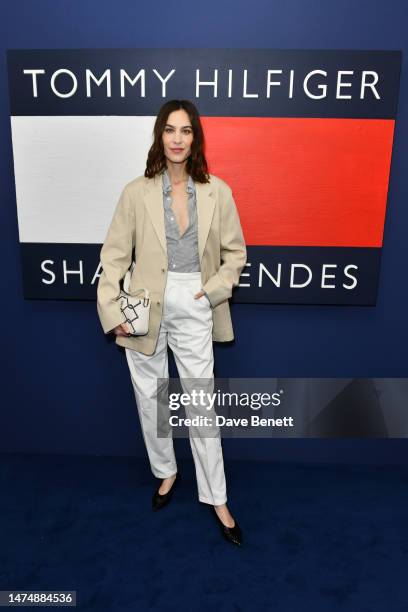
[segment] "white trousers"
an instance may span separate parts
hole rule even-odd
[[[158,404],[157,378],[168,380],[168,361],[167,344],[173,352],[183,392],[190,393],[192,389],[201,389],[205,387],[205,392],[212,393],[214,388],[212,328],[213,324],[211,306],[205,296],[194,300],[194,295],[200,291],[202,284],[200,272],[185,273],[168,271],[164,297],[162,319],[156,349],[153,355],[147,355],[131,349],[125,349],[136,400],[140,422],[152,472],[158,478],[166,478],[178,472],[171,433],[168,437],[157,437]],[[195,468],[199,501],[214,505],[221,505],[227,501],[225,476],[220,432],[218,426],[213,426],[209,435],[209,427],[205,428],[205,435],[200,435],[204,430],[199,427],[189,427],[189,437]],[[214,418],[216,413],[204,406],[192,410],[191,406],[185,406],[186,417],[202,415]]]

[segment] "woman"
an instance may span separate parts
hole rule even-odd
[[[238,214],[230,187],[221,179],[209,173],[204,153],[204,136],[196,106],[187,100],[173,100],[165,103],[159,111],[154,128],[154,141],[149,151],[145,173],[125,185],[114,213],[100,256],[103,269],[99,281],[97,293],[98,313],[105,333],[114,332],[117,344],[125,349],[144,439],[153,475],[163,480],[153,496],[153,510],[163,508],[170,500],[179,479],[170,429],[168,436],[157,436],[158,419],[166,412],[158,399],[158,379],[168,380],[167,345],[173,351],[183,391],[191,392],[191,381],[208,392],[213,390],[213,341],[231,341],[234,337],[228,301],[246,263],[246,248]],[[242,531],[228,509],[222,449],[219,428],[213,426],[210,433],[199,427],[188,429],[195,466],[199,501],[211,505],[226,540],[238,545],[242,544]],[[149,289],[151,302],[148,334],[141,336],[130,335],[117,301],[120,291],[120,283],[131,264],[133,254],[135,262],[130,281],[130,293],[144,287]],[[207,416],[213,414],[201,406],[198,411]]]

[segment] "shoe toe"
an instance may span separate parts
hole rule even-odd
[[[235,519],[234,527],[228,527],[221,521],[216,512],[214,507],[211,506],[214,515],[219,525],[223,535],[226,540],[241,547],[243,541],[242,536],[242,531],[239,525]]]
[[[241,529],[235,520],[235,524],[233,528],[229,528],[227,527],[223,530],[224,532],[225,537],[231,542],[237,545],[242,545],[242,533]]]
[[[160,494],[159,492],[160,486],[154,493],[152,499],[152,510],[158,510],[162,508],[168,504],[171,500],[176,483],[180,479],[178,474],[175,480],[172,485],[171,489],[165,494]]]

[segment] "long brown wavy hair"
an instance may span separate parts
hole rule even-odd
[[[173,111],[181,109],[185,110],[189,117],[192,125],[193,135],[193,140],[191,146],[191,153],[186,162],[186,170],[193,180],[202,183],[206,183],[210,182],[207,163],[204,152],[204,135],[198,111],[194,104],[188,100],[170,100],[163,104],[158,113],[153,130],[154,141],[149,151],[144,174],[145,177],[152,178],[166,168],[166,159],[163,146],[162,135],[166,125],[168,117]]]

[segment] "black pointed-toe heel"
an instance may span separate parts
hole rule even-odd
[[[180,478],[180,474],[178,471],[176,478],[172,485],[171,489],[165,494],[160,494],[159,489],[161,485],[158,488],[154,493],[152,499],[152,510],[156,511],[162,508],[168,504],[171,500],[173,493],[175,487]]]
[[[243,542],[241,529],[236,520],[234,519],[235,524],[234,527],[228,527],[222,522],[217,513],[214,506],[210,506],[217,521],[220,526],[223,535],[226,540],[234,544],[241,546]]]

